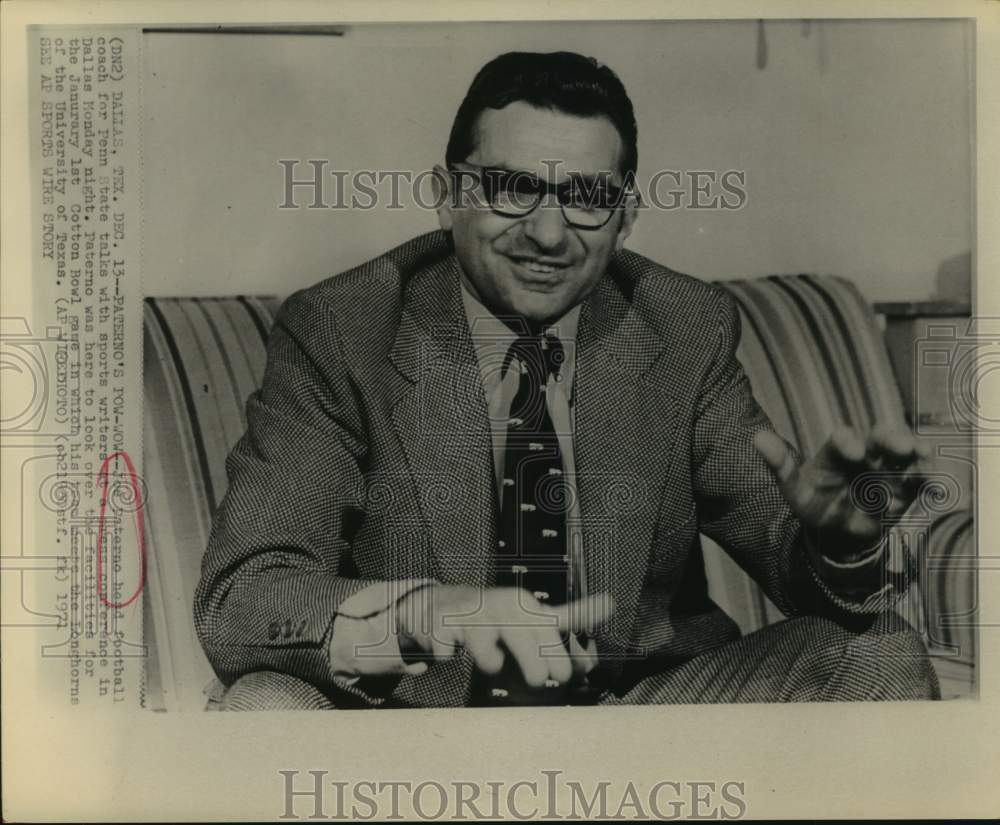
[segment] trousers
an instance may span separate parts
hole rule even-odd
[[[849,630],[828,619],[812,616],[788,619],[766,627],[658,673],[647,676],[620,693],[610,690],[601,696],[598,705],[813,702],[828,701],[927,700],[940,699],[940,687],[922,639],[905,620],[892,612],[879,615],[863,633]],[[273,671],[259,671],[242,676],[227,689],[220,699],[210,702],[209,709],[231,711],[260,710],[308,710],[335,709],[335,700],[318,688],[294,676]]]

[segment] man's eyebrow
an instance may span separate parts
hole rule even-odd
[[[498,171],[512,174],[516,173],[526,175],[535,174],[528,170],[512,168],[504,164],[484,164],[480,167],[486,170]]]
[[[589,187],[606,185],[611,187],[620,188],[613,180],[614,172],[602,172],[595,174],[588,174],[576,172],[567,173],[572,181],[582,183]]]
[[[609,187],[617,189],[621,187],[613,181],[614,173],[609,171],[594,173],[584,173],[571,171],[567,173],[570,183],[580,183],[590,188],[607,185]],[[540,177],[538,173],[530,170],[514,168],[502,163],[482,165],[485,170],[491,170],[513,175],[520,175],[528,177]]]

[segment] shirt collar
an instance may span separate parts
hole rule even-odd
[[[498,364],[502,363],[510,347],[518,336],[513,330],[501,321],[474,296],[464,274],[459,270],[462,297],[465,313],[477,358],[482,383],[488,390],[490,384],[499,380]],[[568,396],[571,389],[575,365],[575,344],[581,309],[579,304],[572,308],[559,319],[547,327],[562,343],[565,359],[560,370],[561,383]]]

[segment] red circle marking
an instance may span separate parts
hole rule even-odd
[[[106,456],[98,473],[98,481],[102,486],[97,539],[97,577],[98,593],[102,603],[109,607],[118,609],[126,607],[134,602],[143,591],[146,575],[146,556],[143,506],[138,481],[133,463],[127,452],[117,451]],[[103,564],[104,525],[108,491],[108,468],[111,461],[120,456],[125,462],[136,505],[135,523],[138,541],[140,568],[138,586],[130,598],[122,602],[113,602],[108,600],[104,587]]]

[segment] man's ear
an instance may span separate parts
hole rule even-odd
[[[453,226],[451,184],[451,179],[446,169],[437,164],[433,168],[434,175],[432,176],[433,198],[441,229],[449,233]]]
[[[622,221],[616,236],[614,245],[615,251],[620,251],[624,246],[625,241],[630,235],[634,225],[638,217],[638,204],[635,197],[630,197],[627,204],[622,208],[624,209]]]

